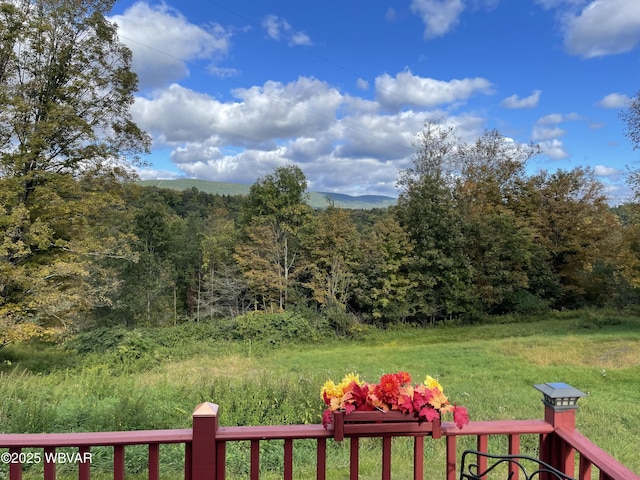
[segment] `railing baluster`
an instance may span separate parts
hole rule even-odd
[[[392,437],[387,435],[382,437],[382,480],[391,480],[391,457],[392,441]]]
[[[149,444],[148,470],[148,476],[149,480],[159,480],[159,444],[155,443],[156,444]]]
[[[446,436],[446,458],[447,480],[457,480],[457,436]]]
[[[509,450],[509,454],[516,455],[520,453],[520,435],[516,434],[511,434],[508,438]]]
[[[488,453],[488,435],[478,435],[477,440],[477,451]],[[487,461],[486,457],[479,456],[478,461],[478,467],[480,471],[486,470],[487,466]]]
[[[9,453],[18,461],[10,463],[9,470],[9,476],[10,480],[22,480],[22,465],[19,461],[21,450],[21,448],[9,448]]]
[[[316,480],[326,480],[326,438],[319,438],[317,441],[317,466],[316,468],[317,472],[316,476]]]
[[[520,436],[517,434],[513,434],[508,436],[508,442],[509,454],[516,455],[520,453]],[[511,476],[510,479],[515,480],[519,480],[519,475],[520,471],[515,464],[509,462],[509,471]]]
[[[123,445],[117,445],[113,447],[114,453],[114,480],[124,480],[125,476],[125,454]]]
[[[260,444],[259,440],[251,440],[250,455],[250,480],[259,480],[259,473],[260,451]]]
[[[185,452],[184,475],[184,480],[191,480],[193,471],[192,466],[192,442],[185,442]]]
[[[216,469],[216,480],[225,480],[226,476],[226,442],[222,441],[218,441],[216,444],[216,456],[217,460]]]
[[[414,480],[423,480],[424,472],[424,436],[415,436],[414,439]]]
[[[56,452],[55,447],[45,447],[44,450],[44,480],[56,480],[56,465],[54,461],[52,461]]]
[[[359,476],[359,441],[358,437],[352,437],[350,440],[350,480],[358,480]]]
[[[579,469],[579,480],[591,480],[592,476],[592,464],[584,455],[580,454]]]
[[[90,470],[91,462],[88,461],[84,462],[85,461],[79,463],[78,476],[79,480],[90,480]],[[79,448],[79,452],[82,458],[89,458],[90,448],[85,446]]]
[[[124,445],[113,445],[113,480],[124,480]]]
[[[284,444],[284,480],[293,480],[293,441],[290,439],[285,439]]]

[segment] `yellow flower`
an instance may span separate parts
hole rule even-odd
[[[320,398],[324,400],[325,394],[329,398],[337,398],[342,397],[343,393],[343,389],[338,385],[338,386],[331,380],[327,380],[321,389],[320,394]]]
[[[424,385],[428,388],[436,388],[442,392],[444,390],[443,389],[440,383],[434,378],[429,375],[427,375],[424,381]]]
[[[342,380],[339,386],[342,390],[344,392],[351,383],[354,382],[358,385],[362,385],[362,383],[359,378],[359,374],[351,373],[346,375],[345,376]]]

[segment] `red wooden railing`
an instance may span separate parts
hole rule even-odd
[[[359,479],[360,438],[365,437],[380,437],[382,441],[381,479],[391,480],[392,437],[413,437],[413,480],[423,480],[425,438],[438,443],[443,437],[446,444],[446,466],[443,470],[443,479],[454,480],[458,478],[458,460],[461,454],[457,440],[462,437],[475,437],[475,448],[486,453],[489,449],[489,438],[495,436],[507,437],[507,451],[490,453],[507,454],[520,454],[522,436],[538,436],[539,457],[563,472],[580,480],[594,480],[594,474],[601,480],[640,480],[640,476],[625,467],[578,432],[575,428],[576,405],[555,405],[545,396],[545,420],[536,420],[472,422],[461,429],[446,421],[432,431],[425,431],[405,422],[406,426],[375,423],[369,425],[361,424],[354,429],[345,429],[337,434],[318,425],[255,426],[222,427],[218,426],[218,406],[211,403],[200,404],[193,412],[193,429],[123,432],[60,434],[0,434],[0,479],[8,471],[10,480],[22,479],[23,464],[41,460],[44,480],[56,480],[56,448],[71,447],[77,448],[78,479],[89,480],[91,473],[91,448],[102,446],[113,448],[113,479],[125,479],[125,449],[131,445],[148,445],[148,479],[153,480],[161,479],[160,444],[185,444],[184,480],[224,480],[226,476],[227,444],[240,441],[250,442],[249,473],[251,480],[259,479],[260,468],[260,445],[262,441],[283,440],[283,476],[285,480],[294,478],[294,444],[296,440],[311,439],[316,441],[316,479],[325,480],[328,471],[327,440],[342,437],[349,440],[350,471],[349,479]],[[518,480],[515,470],[513,480]]]

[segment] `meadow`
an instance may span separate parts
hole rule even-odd
[[[628,313],[589,310],[551,313],[542,317],[500,317],[495,323],[463,326],[452,323],[426,328],[403,325],[383,330],[357,325],[347,337],[321,336],[306,340],[237,340],[228,334],[228,326],[217,324],[191,324],[149,329],[97,329],[60,345],[24,344],[0,349],[0,433],[11,433],[189,428],[193,407],[206,400],[219,404],[221,425],[319,423],[323,408],[319,393],[326,379],[340,380],[345,373],[356,372],[367,381],[376,382],[383,373],[405,370],[420,382],[427,373],[439,379],[451,401],[468,407],[471,420],[536,419],[544,415],[540,394],[531,385],[561,380],[589,394],[581,400],[577,418],[578,429],[635,472],[640,472],[640,456],[636,453],[640,440],[640,316]],[[295,451],[296,478],[313,478],[314,444],[299,442]],[[248,445],[241,444],[228,449],[230,478],[247,478]],[[345,478],[348,464],[348,444],[329,444],[331,478]],[[183,448],[164,447],[161,451],[163,478],[179,478]],[[261,463],[266,478],[278,478],[281,444],[264,445]],[[436,466],[426,478],[443,478],[444,442],[428,442],[426,465]],[[366,452],[361,460],[362,478],[378,478],[377,442],[364,442]],[[127,450],[127,468],[130,478],[144,478],[144,448]],[[96,451],[93,468],[109,472],[110,452]],[[402,440],[394,456],[394,466],[403,464]],[[536,439],[526,439],[522,448],[535,449]],[[409,474],[400,468],[397,479]]]

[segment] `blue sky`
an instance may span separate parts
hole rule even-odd
[[[624,135],[625,125],[617,115],[640,89],[640,0],[325,0],[321,2],[281,0],[168,0],[164,2],[117,2],[110,18],[118,23],[121,40],[130,47],[141,85],[133,109],[135,121],[153,136],[153,152],[148,158],[150,166],[139,171],[142,178],[190,178],[250,184],[280,165],[296,164],[304,171],[312,191],[332,191],[354,195],[375,194],[395,196],[398,171],[411,166],[416,135],[427,121],[453,128],[463,141],[473,141],[486,129],[496,128],[514,142],[537,142],[544,152],[529,162],[529,173],[590,166],[605,186],[613,204],[630,196],[623,179],[627,167],[640,168],[640,155]]]

